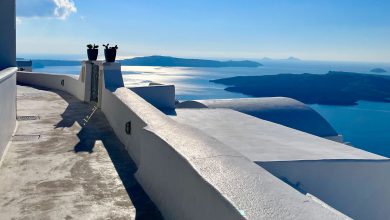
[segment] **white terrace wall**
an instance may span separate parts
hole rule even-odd
[[[84,89],[85,85],[81,76],[79,79],[74,78],[74,76],[68,75],[53,74],[41,73],[33,72],[35,73],[20,71],[18,71],[17,76],[17,82],[20,84],[39,86],[44,88],[55,89],[68,92],[69,93],[76,97],[80,100],[84,100],[84,94],[85,96]]]
[[[284,180],[298,189],[304,192],[312,194],[334,208],[347,215],[355,219],[390,219],[390,210],[389,206],[390,202],[390,160],[321,160],[317,161],[296,161],[274,162],[263,162],[259,164],[277,177]]]
[[[14,131],[16,124],[16,72],[17,68],[9,68],[4,70],[0,71],[0,161],[2,157],[6,147]]]
[[[104,88],[103,94],[102,109],[116,134],[126,146],[129,153],[138,166],[137,179],[153,201],[159,208],[165,218],[170,219],[286,219],[334,219],[343,218],[298,192],[240,154],[198,130],[178,123],[169,118],[133,92],[125,88],[118,88],[113,92]],[[126,126],[127,122],[131,122],[131,134],[126,134]]]
[[[144,189],[160,210],[165,218],[170,219],[332,219],[341,219],[345,217],[326,208],[300,193],[242,155],[213,138],[196,129],[175,122],[129,89],[123,87],[106,89],[105,83],[111,81],[104,78],[102,90],[101,108],[116,134],[126,147],[129,153],[138,166],[136,177]],[[85,84],[82,78],[78,80],[66,75],[54,75],[35,73],[18,72],[18,82],[38,86],[66,91],[83,100]],[[126,127],[127,122],[131,122],[131,131],[127,134]]]

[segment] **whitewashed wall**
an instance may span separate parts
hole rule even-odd
[[[170,219],[313,219],[341,219],[345,217],[326,208],[303,195],[245,157],[215,139],[196,129],[177,123],[130,90],[126,88],[105,88],[105,83],[111,81],[104,78],[102,91],[101,108],[114,131],[126,147],[130,155],[137,165],[138,169],[136,176],[141,185],[162,213],[165,218]],[[34,73],[18,72],[18,82],[38,86],[66,91],[83,100],[85,86],[82,79],[78,80],[69,76]],[[129,121],[131,125],[131,134],[126,134],[126,125]],[[113,74],[102,74],[108,77]],[[60,84],[64,79],[64,85]]]
[[[317,197],[329,205],[347,215],[355,219],[390,219],[390,210],[389,206],[390,202],[390,160],[321,160],[317,161],[296,161],[258,163],[272,173],[305,193],[309,193]]]
[[[116,134],[125,145],[129,153],[138,166],[136,177],[144,189],[167,219],[312,219],[339,219],[344,217],[325,208],[292,188],[243,156],[220,142],[196,129],[178,123],[169,118],[133,92],[125,88],[119,88],[112,92],[106,88],[103,92],[102,110]],[[132,127],[130,135],[126,133],[126,122],[131,122]]]
[[[2,157],[5,149],[14,131],[16,124],[16,72],[17,68],[9,68],[4,70],[0,71],[0,160]]]
[[[73,95],[80,100],[84,100],[85,93],[84,88],[85,86],[81,78],[77,79],[71,75],[49,74],[45,73],[29,72],[18,71],[17,76],[17,82],[20,84],[32,85],[52,89],[56,89],[67,92]],[[63,81],[63,86],[62,84]]]

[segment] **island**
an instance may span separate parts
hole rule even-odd
[[[245,67],[254,68],[262,66],[262,64],[257,62],[247,60],[241,61],[222,61],[199,59],[188,59],[180,58],[165,56],[148,56],[144,57],[137,57],[130,59],[116,60],[125,66],[154,66],[177,67]],[[40,59],[38,60],[32,60],[33,68],[42,68],[46,66],[80,66],[82,61],[70,60],[50,60]]]
[[[380,68],[375,68],[373,69],[369,72],[378,73],[384,73],[388,72],[384,69]]]
[[[155,66],[178,67],[248,67],[255,68],[263,65],[259,63],[252,61],[247,60],[241,61],[218,61],[214,60],[196,59],[188,59],[180,58],[165,56],[149,56],[145,57],[136,57],[131,59],[127,59],[120,61],[122,65],[129,66]]]
[[[290,56],[292,57],[290,57],[283,59],[274,59],[267,57],[262,58],[261,61],[265,61],[263,62],[268,61],[302,61],[301,59],[294,57]]]
[[[285,74],[258,76],[242,76],[213,80],[211,82],[222,84],[229,86],[225,90],[244,94],[256,97],[289,97],[300,101],[307,104],[347,105],[356,105],[358,101],[363,100],[367,101],[390,102],[390,77],[381,75],[365,74],[346,72],[331,72],[325,74],[311,74],[307,73],[301,74]]]
[[[290,57],[284,60],[288,61],[301,61],[301,59],[294,57]]]
[[[32,60],[32,68],[43,68],[46,66],[79,66],[81,65],[81,61],[67,60],[53,60],[39,59],[35,59],[37,60]]]

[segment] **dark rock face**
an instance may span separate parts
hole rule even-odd
[[[380,68],[375,68],[373,69],[369,72],[378,73],[384,73],[388,72],[384,69]]]
[[[138,57],[131,59],[126,59],[121,61],[122,65],[133,66],[160,66],[183,67],[258,67],[263,65],[256,62],[246,60],[244,61],[217,61],[213,60],[191,59],[187,59],[171,57],[163,56],[149,56],[147,57]]]
[[[250,76],[234,77],[210,81],[217,83],[231,86],[225,89],[232,92],[237,92],[256,97],[272,97],[279,96],[292,98],[308,104],[352,105],[354,105],[360,100],[386,102],[390,102],[390,77],[378,75],[343,72],[331,72],[323,75],[313,74],[285,74],[262,76]]]

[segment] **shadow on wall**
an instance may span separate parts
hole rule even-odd
[[[74,152],[76,153],[83,152],[94,153],[94,146],[97,141],[101,141],[106,149],[121,180],[136,210],[136,219],[163,219],[157,208],[144,191],[134,176],[137,170],[137,167],[126,151],[124,146],[119,140],[114,133],[104,115],[99,109],[94,106],[80,101],[71,95],[61,91],[55,90],[50,90],[63,98],[68,104],[66,110],[61,114],[62,120],[54,126],[57,128],[71,128],[76,121],[81,127],[81,129],[77,135],[80,141],[74,146]]]
[[[265,169],[303,194],[311,194],[323,201],[332,207],[355,219],[390,219],[390,212],[388,205],[390,202],[390,189],[388,185],[390,181],[390,159],[379,160],[359,159],[332,159],[331,160],[293,161],[255,162]]]

